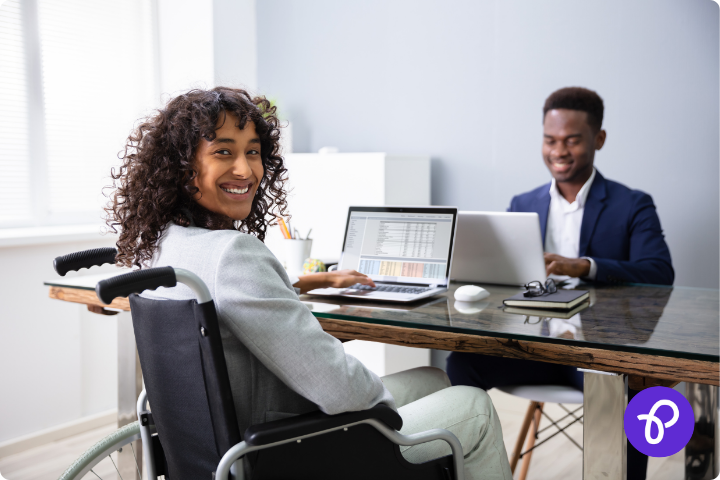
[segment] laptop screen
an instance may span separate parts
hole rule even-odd
[[[446,285],[450,274],[450,265],[457,213],[456,208],[440,207],[350,207],[339,269],[353,269],[368,275],[375,281],[406,283],[429,285]]]

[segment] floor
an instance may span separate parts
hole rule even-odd
[[[41,446],[10,456],[0,459],[0,479],[15,480],[42,480],[57,479],[68,465],[92,444],[114,430],[115,425],[109,425],[64,440]],[[579,449],[562,435],[557,435],[534,452],[527,480],[579,480],[582,476],[582,455]],[[490,394],[501,420],[507,452],[511,452],[528,404],[525,400],[493,390]],[[658,480],[682,480],[684,476],[684,454],[681,450],[677,455],[665,458],[650,458],[647,479]],[[102,479],[116,479],[111,462],[104,462],[102,469],[95,469]],[[582,426],[577,424],[568,428],[567,433],[582,446]],[[546,405],[546,411],[554,418],[560,418],[565,414],[557,405]],[[98,477],[88,474],[87,479]]]
[[[560,433],[534,451],[528,473],[527,480],[577,480],[582,478],[582,452],[569,440]],[[506,449],[509,455],[512,451],[529,402],[520,398],[512,396],[496,390],[490,390],[490,394],[501,421]],[[668,458],[649,458],[648,469],[647,479],[658,480],[684,480],[684,450]],[[569,427],[565,432],[582,446],[582,425],[577,423]],[[553,418],[557,420],[567,414],[561,408],[554,404],[547,404],[544,409]],[[548,423],[544,417],[541,421],[540,428]],[[520,469],[519,463],[515,477]],[[546,433],[550,433],[553,429],[549,429]]]
[[[117,429],[116,423],[82,433],[65,439],[40,446],[0,459],[0,479],[15,480],[46,480],[57,479],[63,473],[66,468],[88,448],[96,442]],[[95,470],[102,479],[117,479],[112,463],[108,461],[102,461]],[[99,477],[89,474],[83,478],[90,479],[96,479]]]

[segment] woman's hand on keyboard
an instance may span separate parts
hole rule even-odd
[[[371,278],[354,270],[347,269],[331,272],[327,272],[327,275],[330,276],[331,286],[337,288],[345,288],[357,284],[368,285],[374,288],[376,286]]]
[[[298,282],[294,284],[294,287],[299,288],[302,294],[314,289],[334,287],[337,288],[345,288],[357,284],[368,285],[374,288],[375,284],[369,277],[354,270],[347,269],[338,271],[317,273],[300,276]]]

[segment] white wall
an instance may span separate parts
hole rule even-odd
[[[294,152],[312,152],[328,144],[347,152],[385,151],[392,154],[429,154],[433,156],[433,204],[455,205],[464,210],[505,210],[514,196],[551,180],[541,160],[542,106],[546,97],[557,88],[577,85],[595,89],[605,100],[608,137],[605,148],[596,156],[597,168],[607,177],[653,195],[676,268],[676,285],[717,287],[720,256],[718,76],[718,5],[710,0],[456,0],[369,0],[361,2],[267,0],[258,3],[258,86],[263,93],[280,98],[284,112],[293,125]]]
[[[191,88],[211,88],[214,84],[213,25],[213,0],[157,0],[157,15],[160,92],[165,100]]]
[[[234,87],[241,87],[255,92],[257,88],[257,50],[256,9],[255,0],[214,0],[213,30],[214,66],[214,79],[215,85]]]
[[[160,90],[165,100],[191,88],[211,88],[217,85],[246,88],[254,91],[257,87],[257,61],[255,0],[157,0],[157,13]]]
[[[0,247],[0,264],[2,272],[0,276],[0,366],[0,442],[47,428],[85,416],[117,408],[117,338],[116,317],[101,316],[89,313],[85,306],[50,299],[44,281],[58,277],[51,264],[56,256],[80,250],[114,245],[112,237],[102,237],[98,234],[93,240],[14,247]]]

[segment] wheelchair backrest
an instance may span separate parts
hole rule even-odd
[[[146,389],[152,414],[165,455],[170,479],[185,479],[210,478],[223,454],[233,445],[241,441],[225,361],[214,302],[199,304],[194,300],[152,300],[133,294],[129,297],[135,337]]]

